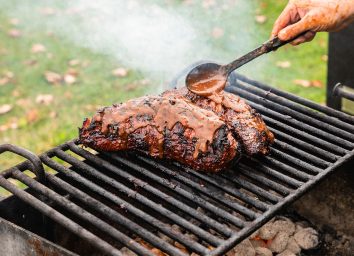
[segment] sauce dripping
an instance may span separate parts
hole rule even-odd
[[[214,112],[202,109],[185,99],[169,97],[144,97],[132,100],[117,106],[115,106],[103,109],[101,114],[95,118],[95,121],[102,121],[102,133],[107,134],[112,125],[118,125],[117,131],[118,135],[124,138],[137,129],[150,125],[155,126],[160,134],[158,146],[162,148],[165,128],[172,130],[175,124],[179,122],[184,126],[194,130],[194,136],[198,139],[195,145],[194,158],[198,157],[199,151],[206,152],[208,148],[208,142],[212,142],[215,132],[224,124]],[[144,117],[127,127],[119,124],[129,122],[131,117],[138,118],[139,116]],[[163,152],[159,150],[160,154]]]
[[[201,73],[200,73],[196,76],[191,76],[187,82],[188,84],[188,89],[198,95],[203,96],[209,96],[220,92],[225,88],[227,80],[227,76],[220,70],[216,70],[214,71],[208,71]]]

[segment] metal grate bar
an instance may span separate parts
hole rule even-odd
[[[282,105],[280,106],[285,106],[294,111],[298,113],[302,113],[300,116],[306,120],[313,122],[315,119],[321,125],[325,124],[327,129],[327,127],[334,130],[328,130],[334,132],[336,129],[340,134],[340,129],[344,130],[341,132],[349,132],[349,134],[353,133],[354,131],[353,125],[342,121],[337,118],[332,117],[321,113],[320,112],[316,112],[308,108],[278,96],[272,92],[266,91],[244,82],[239,82],[239,86],[251,93],[255,94],[262,97],[267,100]],[[354,138],[349,138],[352,139]]]
[[[114,198],[113,202],[119,205],[124,204],[124,209],[128,210],[153,225],[158,227],[167,235],[179,242],[183,243],[189,248],[196,248],[199,252],[206,253],[206,248],[201,246],[197,243],[189,240],[184,236],[179,233],[175,232],[172,228],[168,226],[164,223],[154,218],[142,211],[134,207],[130,204],[123,200],[113,195],[100,187],[96,186],[97,188],[103,190],[105,194],[111,194],[109,198]],[[75,188],[69,184],[55,176],[47,174],[47,179],[53,184],[60,188],[65,190],[71,196],[75,198],[83,203],[86,203],[94,209],[98,211],[109,219],[116,222],[120,223],[120,217],[118,213],[102,203],[83,192]],[[128,245],[130,249],[137,252],[136,243],[133,239]]]
[[[228,181],[218,177],[202,174],[189,168],[180,166],[190,173],[204,181],[205,181],[211,184],[221,190],[239,199],[248,204],[253,206],[258,209],[262,211],[266,211],[269,207],[270,206],[261,201],[256,200],[242,193],[238,190],[235,190],[234,186],[232,186],[226,182]]]
[[[122,233],[97,217],[82,208],[71,202],[66,198],[61,196],[52,190],[37,182],[30,178],[26,175],[19,171],[13,173],[14,177],[25,184],[48,198],[57,204],[69,211],[73,214],[96,227],[97,228],[118,241],[122,241],[123,237],[127,242],[127,237]],[[156,246],[162,247],[166,246],[170,247],[168,252],[183,256],[183,254],[178,250],[167,243],[159,239],[150,232],[149,232],[142,227],[131,221],[116,214],[117,218],[115,220],[120,224],[129,227],[133,228],[138,234],[144,236],[145,239],[150,242],[150,240]],[[155,255],[151,252],[148,252],[147,256],[148,255],[152,256]],[[129,239],[130,242],[133,239]]]
[[[212,204],[199,196],[195,194],[191,194],[190,192],[183,189],[179,186],[177,184],[173,184],[166,180],[160,178],[153,174],[150,170],[146,169],[126,160],[115,155],[108,155],[113,159],[120,161],[125,164],[130,166],[135,170],[144,175],[157,181],[162,185],[166,186],[171,189],[175,192],[183,196],[187,199],[195,203],[200,207],[205,209],[220,217],[221,218],[225,219],[230,222],[241,229],[244,225],[243,221],[237,217],[224,210],[219,207]],[[174,172],[169,170],[157,162],[153,162],[153,165],[158,166],[160,172],[164,172],[170,175],[174,178],[178,176]]]
[[[276,157],[281,160],[284,160],[291,163],[295,165],[303,168],[306,170],[310,171],[315,174],[320,172],[321,170],[320,168],[313,166],[305,162],[298,158],[294,157],[289,154],[283,152],[275,148],[271,148],[271,153],[269,157],[270,158]],[[302,177],[301,178],[307,179],[311,178],[311,176],[303,172],[299,169],[298,175]]]
[[[200,215],[194,208],[189,207],[188,208],[186,204],[182,204],[170,196],[154,188],[147,183],[140,180],[133,176],[126,173],[127,172],[122,172],[123,177],[127,177],[127,179],[133,181],[135,185],[158,196],[162,199],[174,206],[178,207],[190,215],[194,218],[199,220],[213,228],[218,232],[228,237],[232,232],[228,227],[219,223],[214,220],[209,218],[210,217]],[[98,156],[92,155],[88,152],[70,143],[69,145],[71,150],[81,156],[91,161],[95,161]],[[111,168],[111,164],[101,159],[100,162],[100,166],[104,166],[107,170]],[[143,198],[141,202],[145,204],[151,208],[156,208],[160,210],[160,208],[154,204],[147,204]],[[170,212],[166,212],[166,215],[175,220],[175,218],[171,217]],[[190,230],[191,228],[184,226],[185,228]]]
[[[269,175],[288,185],[288,186],[293,188],[297,188],[303,185],[304,183],[293,178],[278,171],[277,171],[273,168],[267,165],[263,162],[256,159],[251,159],[247,158],[247,165],[249,165],[256,170]],[[243,162],[242,160],[240,164],[244,163]]]
[[[293,125],[293,126],[287,125],[279,121],[269,117],[266,114],[262,116],[265,121],[269,124],[270,128],[274,129],[274,126],[278,127],[286,131],[293,136],[296,136],[298,138],[303,138],[304,140],[304,144],[306,144],[308,140],[309,141],[317,148],[321,149],[321,148],[330,155],[333,155],[338,160],[338,156],[342,156],[346,154],[347,150],[332,143],[308,133],[304,133],[303,131],[298,129],[294,127],[292,127],[297,125],[295,124],[290,124]],[[259,110],[263,108],[256,104],[254,104],[255,108]],[[275,115],[278,113],[274,112],[273,114]],[[334,150],[335,154],[331,153]],[[292,140],[296,138],[292,137]]]
[[[230,91],[238,94],[248,100],[251,106],[253,106],[262,113],[269,113],[271,109],[273,116],[280,116],[280,120],[285,123],[293,124],[301,129],[306,129],[307,131],[320,136],[325,139],[329,140],[333,143],[339,145],[344,146],[349,149],[353,147],[354,144],[344,138],[332,134],[332,131],[326,132],[324,128],[326,127],[324,123],[322,128],[311,124],[316,123],[315,120],[311,120],[310,122],[297,120],[299,114],[295,112],[283,110],[282,112],[279,108],[282,108],[282,106],[277,106],[276,111],[272,110],[270,104],[266,104],[268,101],[260,97],[247,92],[241,89],[235,88]],[[339,133],[343,135],[343,131],[338,129],[334,129],[337,130],[333,133]],[[264,105],[259,108],[255,106],[253,102],[259,103],[257,105]],[[346,137],[349,137],[351,135],[348,133],[346,133]],[[291,112],[292,114],[288,113],[287,112]],[[294,115],[295,117],[291,116]],[[311,125],[307,124],[310,123]]]
[[[227,206],[251,219],[255,219],[257,216],[256,214],[247,208],[231,201],[224,197],[221,201],[219,195],[215,195],[215,192],[210,188],[203,186],[201,186],[192,180],[190,176],[188,178],[188,174],[189,173],[185,172],[183,174],[178,177],[175,178],[179,180],[179,181],[196,189],[197,191],[209,196],[211,198],[218,202]],[[144,158],[139,156],[138,158],[146,163],[152,165],[150,164],[156,165],[155,161],[152,163],[150,159]],[[165,168],[165,167],[161,165],[158,169]],[[166,168],[168,173],[170,170]],[[123,162],[122,158],[120,161]]]
[[[66,154],[62,151],[56,151],[58,157],[67,162],[82,170],[86,173],[95,177],[105,182],[115,188],[131,197],[133,197],[143,203],[148,205],[151,208],[157,210],[166,217],[172,218],[174,222],[182,226],[212,244],[217,245],[221,242],[220,238],[216,237],[187,221],[181,218],[177,215],[150,200],[134,191],[124,186],[120,183],[115,181],[115,180],[104,175],[97,171],[92,167]],[[131,181],[134,179],[136,185],[140,181],[134,177]],[[147,239],[146,234],[141,234],[137,233],[141,236]],[[161,249],[165,247],[164,246],[153,244]],[[153,243],[153,239],[148,239],[149,243]],[[144,182],[145,183],[142,187],[150,186]]]
[[[261,183],[262,184],[267,186],[268,188],[273,190],[279,193],[283,196],[287,196],[291,191],[291,190],[284,186],[278,183],[273,181],[270,179],[260,175],[256,174],[255,175],[255,170],[250,168],[247,166],[243,164],[239,164],[240,168],[239,171],[246,176]]]
[[[321,158],[314,156],[312,156],[319,160],[317,161],[323,160],[325,164],[329,165],[331,163],[335,162],[338,158],[338,156],[320,148],[313,145],[303,140],[298,139],[280,131],[280,130],[274,128],[269,126],[270,130],[274,133],[277,134],[277,140],[278,142],[280,137],[284,143],[287,144],[296,144],[296,148],[301,148],[307,151],[310,156],[311,156],[311,152],[314,154],[319,155]],[[267,122],[269,121],[268,119]],[[327,159],[325,160],[322,159]]]
[[[311,165],[316,165],[316,168],[324,168],[328,167],[331,163],[326,161],[300,149],[293,146],[277,138],[274,143],[273,146],[277,148],[280,152],[282,150],[289,151],[302,159],[306,160],[305,164],[306,163],[311,163]],[[322,170],[320,169],[317,169],[319,170],[314,172],[317,173]]]
[[[262,89],[266,91],[271,92],[277,95],[293,101],[297,103],[301,104],[307,107],[324,113],[330,116],[332,116],[346,122],[354,125],[354,117],[329,107],[320,105],[316,103],[306,99],[284,91],[282,91],[273,87],[271,87],[265,84],[248,78],[240,75],[237,75],[241,78],[240,80]]]
[[[118,250],[109,244],[91,233],[84,228],[62,214],[56,211],[45,203],[39,200],[35,197],[24,191],[19,189],[13,184],[1,176],[0,177],[0,185],[4,188],[12,193],[23,201],[30,205],[55,221],[64,225],[69,230],[75,234],[83,238],[94,245],[104,253],[116,256],[122,256],[119,250]]]

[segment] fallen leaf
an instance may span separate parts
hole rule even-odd
[[[40,13],[44,15],[48,15],[47,16],[56,14],[56,10],[52,8],[48,7],[44,7],[46,8],[42,8],[40,9]]]
[[[40,44],[33,44],[31,50],[32,53],[41,53],[46,51],[46,47],[44,45]]]
[[[297,79],[293,81],[295,83],[293,84],[299,85],[305,87],[313,87],[322,88],[323,86],[322,82],[319,80],[311,80],[313,81],[307,80]]]
[[[11,80],[7,77],[0,77],[0,86],[2,86],[8,84],[10,81]]]
[[[278,61],[277,63],[276,61],[276,66],[282,68],[287,68],[291,67],[291,62],[289,61]]]
[[[21,31],[20,31],[16,29],[12,29],[8,31],[8,35],[11,37],[16,38],[20,37],[22,35]]]
[[[71,59],[73,60],[70,60],[68,64],[70,65],[68,66],[76,66],[80,64],[80,60],[76,59]]]
[[[311,84],[313,87],[322,88],[323,86],[322,82],[319,80],[315,80],[311,81]]]
[[[26,114],[26,119],[28,123],[33,123],[39,119],[39,111],[36,109],[31,109],[33,110],[29,110]]]
[[[87,61],[83,61],[81,65],[81,67],[85,68],[89,66],[90,65],[90,61],[86,60]]]
[[[327,62],[328,60],[328,55],[322,55],[321,58],[322,61]]]
[[[66,74],[69,74],[76,77],[77,75],[78,77],[79,71],[78,70],[73,68],[69,68],[66,72]]]
[[[299,79],[295,79],[294,81],[293,79],[293,83],[297,85],[299,85],[305,87],[309,87],[311,86],[311,82],[308,80]]]
[[[5,105],[0,105],[0,115],[7,113],[12,110],[12,106],[9,104],[3,104]]]
[[[52,59],[53,58],[53,54],[51,53],[47,53],[47,55],[46,55],[48,59]]]
[[[204,0],[202,3],[202,7],[206,9],[207,9],[216,5],[216,1],[214,0]]]
[[[67,99],[72,99],[73,96],[71,92],[69,91],[67,91],[64,93],[64,97]]]
[[[48,105],[54,100],[54,99],[53,95],[49,94],[40,94],[38,95],[37,96],[35,102],[39,104]]]
[[[212,34],[211,32],[212,37],[216,39],[222,37],[224,35],[224,31],[223,29],[219,27],[215,27],[214,29],[213,27]]]
[[[260,24],[264,24],[267,20],[267,17],[264,15],[256,15],[255,17],[255,21]]]
[[[124,68],[116,68],[118,69],[114,69],[112,72],[113,75],[117,77],[124,77],[128,75],[128,70]]]
[[[13,97],[19,97],[21,94],[19,90],[15,89],[16,90],[13,90],[11,94],[12,94]]]
[[[53,111],[49,113],[49,117],[52,118],[56,118],[58,115],[58,113],[54,111]]]
[[[19,19],[15,18],[11,18],[9,21],[10,24],[15,26],[19,24],[20,23]]]
[[[31,105],[31,100],[22,98],[23,99],[18,99],[16,102],[17,105],[21,107],[26,108]]]
[[[64,81],[65,83],[70,85],[75,83],[76,81],[76,76],[75,76],[71,74],[65,74],[64,77]]]
[[[54,85],[61,83],[63,79],[61,75],[57,73],[50,71],[46,71],[44,75],[46,80],[51,84],[56,84]]]
[[[4,74],[4,76],[10,79],[14,78],[14,73],[10,71],[5,71]]]

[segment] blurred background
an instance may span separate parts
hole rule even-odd
[[[273,23],[288,1],[276,0],[157,0],[148,1],[138,0],[64,1],[40,0],[32,1],[0,0],[0,143],[12,143],[39,153],[70,139],[76,138],[84,117],[91,116],[97,108],[147,94],[157,94],[167,88],[168,83],[180,70],[199,60],[213,60],[224,63],[252,49],[268,39]],[[287,46],[243,67],[239,72],[253,78],[320,103],[325,101],[325,89],[327,50],[327,33],[320,33],[313,42],[296,47]],[[3,154],[0,161],[0,170],[15,164],[19,160],[10,154]]]

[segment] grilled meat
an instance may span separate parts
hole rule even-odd
[[[249,155],[260,154],[267,154],[269,151],[269,146],[274,142],[274,135],[269,131],[261,117],[256,111],[249,106],[246,102],[236,95],[231,93],[225,92],[207,97],[201,96],[189,91],[185,86],[184,88],[167,91],[162,96],[172,96],[187,99],[203,109],[212,111],[216,114],[227,124],[228,128],[232,131],[235,138],[242,144],[242,148],[245,153]]]
[[[270,144],[274,142],[274,136],[267,128],[260,115],[236,95],[226,92],[206,97],[197,95],[184,88],[165,91],[161,96],[146,96],[99,110],[92,119],[86,119],[80,131],[80,142],[95,149],[107,151],[130,150],[142,151],[156,157],[176,160],[198,170],[213,171],[218,171],[226,167],[243,152],[249,155],[268,153]]]
[[[143,151],[155,157],[166,158],[176,160],[198,170],[215,171],[225,168],[229,163],[240,155],[240,145],[235,139],[227,126],[216,114],[209,110],[202,109],[187,100],[170,95],[163,97],[143,97],[99,110],[92,119],[86,119],[80,131],[80,142],[95,149],[107,151],[128,150]]]

